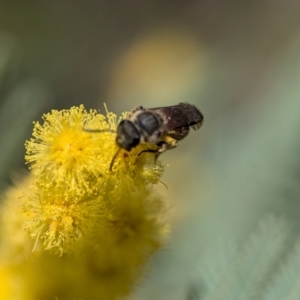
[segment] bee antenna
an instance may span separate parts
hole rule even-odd
[[[116,133],[116,130],[112,129],[93,129],[83,128],[83,131],[87,132],[98,133],[103,133],[107,132]]]
[[[112,168],[115,160],[119,153],[120,153],[121,149],[120,147],[114,155],[111,162],[110,167],[110,171],[112,171]]]

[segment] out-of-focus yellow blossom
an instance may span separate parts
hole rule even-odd
[[[11,274],[11,270],[7,268],[2,268],[4,267],[0,266],[0,283],[1,281],[0,288],[0,299],[12,299],[13,295],[12,281]]]
[[[6,193],[1,215],[2,229],[0,248],[0,266],[9,271],[18,282],[17,287],[7,299],[14,299],[18,291],[22,291],[21,300],[49,299],[116,299],[129,293],[142,271],[149,258],[163,243],[167,234],[167,227],[162,218],[164,207],[162,200],[155,194],[152,186],[159,182],[164,169],[153,153],[145,152],[140,155],[143,150],[152,149],[155,145],[140,144],[129,152],[121,149],[114,161],[111,172],[110,165],[115,154],[119,150],[115,141],[117,124],[126,114],[119,119],[112,112],[102,116],[94,110],[86,111],[82,105],[66,110],[52,112],[44,115],[42,125],[38,121],[34,125],[33,136],[26,144],[26,161],[30,164],[31,174],[19,184],[19,189],[12,188]],[[95,129],[100,132],[88,132]]]
[[[24,199],[28,193],[32,178],[31,176],[28,176],[23,179],[20,178],[15,180],[14,187],[9,188],[3,196],[1,200],[1,205],[0,210],[1,214],[0,223],[0,234],[1,238],[0,249],[0,260],[10,261],[10,263],[17,264],[28,258],[31,254],[34,243],[28,234],[23,229],[23,224],[27,221],[27,217],[23,209],[23,203]]]

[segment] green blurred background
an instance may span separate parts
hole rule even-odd
[[[165,106],[185,102],[193,103],[203,112],[205,119],[203,127],[180,143],[180,147],[163,155],[160,160],[169,165],[162,180],[169,188],[159,185],[156,190],[169,200],[166,217],[171,225],[170,243],[152,260],[150,269],[130,299],[214,299],[207,296],[207,274],[213,269],[206,256],[215,251],[228,256],[227,244],[233,240],[233,244],[243,243],[259,222],[273,216],[270,227],[275,227],[279,216],[293,228],[289,233],[293,242],[297,240],[300,227],[300,141],[299,137],[300,119],[300,3],[292,0],[228,1],[221,0],[155,1],[148,0],[108,1],[45,0],[7,1],[1,0],[0,5],[0,181],[2,190],[13,181],[13,177],[24,169],[24,141],[30,138],[33,120],[40,120],[41,114],[50,110],[66,108],[83,103],[88,108],[96,108],[103,112],[103,103],[118,114],[140,105],[147,107]],[[240,296],[229,298],[223,297],[217,299],[245,299]],[[205,270],[203,261],[208,262]],[[267,280],[274,273],[270,271]]]

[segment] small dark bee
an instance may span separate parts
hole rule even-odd
[[[199,110],[193,105],[186,103],[179,103],[178,105],[146,109],[141,106],[134,109],[125,120],[122,120],[117,127],[116,143],[120,148],[114,156],[109,169],[112,170],[114,161],[122,148],[129,151],[141,143],[148,143],[157,145],[157,150],[150,149],[142,151],[139,155],[144,152],[151,152],[156,153],[156,156],[166,151],[174,148],[178,146],[178,142],[187,136],[191,127],[195,130],[199,129],[203,122],[203,116]],[[97,132],[101,132],[96,130],[87,130],[85,131]]]

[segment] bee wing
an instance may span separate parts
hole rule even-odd
[[[178,128],[188,127],[191,126],[195,131],[201,127],[203,120],[203,116],[199,110],[193,105],[186,103],[179,103],[179,105],[149,109],[149,110],[161,115],[165,121],[165,130],[168,131],[176,130]]]
[[[193,125],[190,126],[194,129],[192,130],[198,130],[202,125],[203,121],[200,122],[200,123]]]

